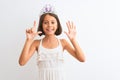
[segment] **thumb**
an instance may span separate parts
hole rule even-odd
[[[64,32],[68,37],[68,34],[65,30]]]
[[[43,31],[38,31],[37,34],[41,34],[42,32]]]
[[[33,34],[38,35],[42,33],[43,32],[39,31]]]

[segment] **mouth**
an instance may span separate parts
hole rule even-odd
[[[54,30],[54,29],[45,29],[49,32],[55,31]]]

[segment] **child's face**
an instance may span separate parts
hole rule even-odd
[[[57,21],[53,16],[47,15],[46,15],[43,22],[42,27],[43,25],[43,30],[46,36],[47,35],[51,35],[55,34],[55,33],[57,29]]]

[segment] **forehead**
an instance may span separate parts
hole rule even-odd
[[[49,20],[56,21],[56,18],[55,17],[48,14],[44,17],[44,20]]]

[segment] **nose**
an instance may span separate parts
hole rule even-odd
[[[48,26],[51,27],[53,25],[49,22]]]

